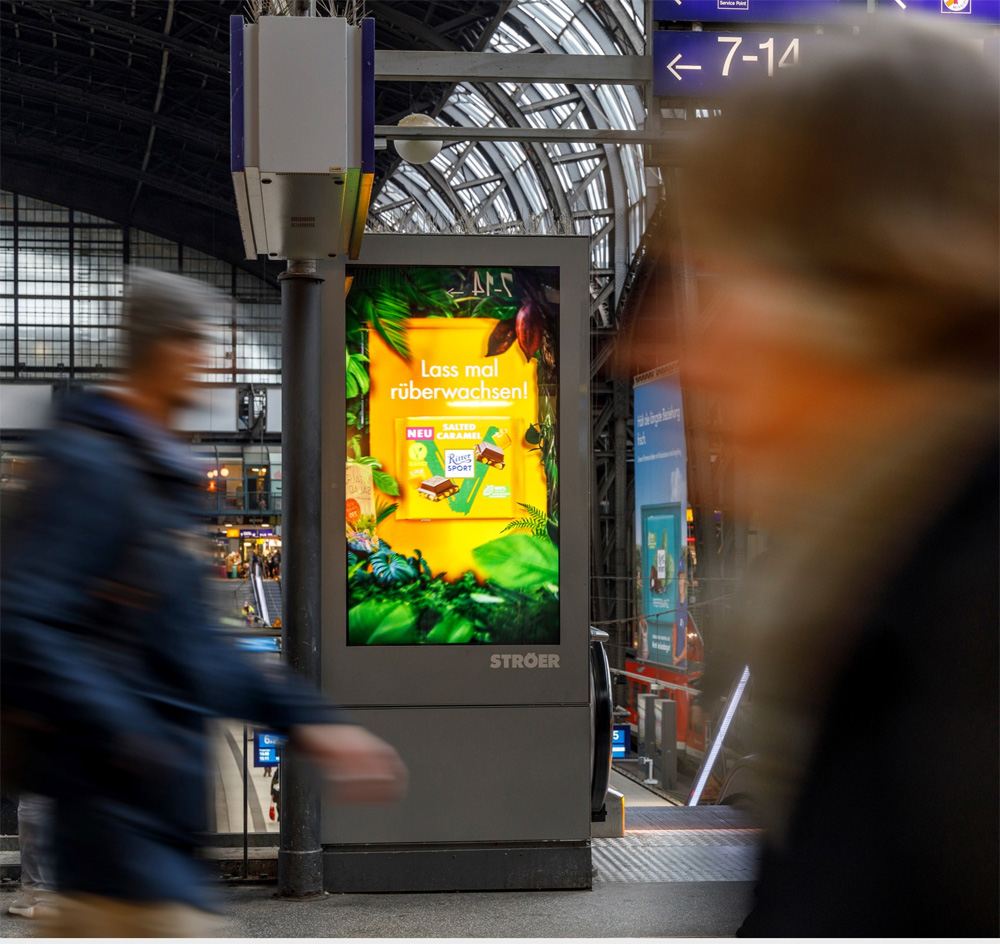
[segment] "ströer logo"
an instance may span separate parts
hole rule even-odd
[[[540,653],[531,652],[523,654],[515,654],[511,653],[493,654],[490,658],[490,668],[495,669],[501,668],[508,669],[533,669],[538,668],[555,669],[559,668],[560,655],[552,653]]]

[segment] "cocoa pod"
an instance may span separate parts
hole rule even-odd
[[[499,320],[488,341],[487,356],[492,357],[503,353],[510,348],[516,336],[514,319]]]
[[[518,311],[515,321],[516,335],[521,348],[527,358],[531,358],[540,347],[543,334],[543,316],[529,300]]]

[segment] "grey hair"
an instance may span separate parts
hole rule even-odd
[[[179,275],[141,267],[129,267],[123,307],[122,326],[126,333],[127,361],[129,368],[144,364],[154,345],[160,341],[181,336],[202,334],[204,325],[209,322],[222,297],[206,284]]]

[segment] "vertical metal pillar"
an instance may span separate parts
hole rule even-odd
[[[628,490],[627,485],[627,429],[629,413],[630,387],[628,381],[617,377],[613,382],[614,414],[614,485],[615,503],[614,507],[615,601],[615,648],[624,653],[624,637],[629,615],[629,604],[628,597],[630,566],[633,551],[629,539],[628,518],[634,514],[634,509],[626,507]],[[615,658],[615,668],[624,668],[624,660]]]
[[[280,275],[282,322],[282,395],[283,509],[282,532],[283,650],[289,665],[315,686],[320,687],[321,587],[321,287],[324,280],[313,261],[289,261],[287,270]],[[318,774],[291,750],[284,750],[281,760],[281,821],[278,866],[278,896],[301,899],[323,895],[323,857],[320,839],[320,794]]]

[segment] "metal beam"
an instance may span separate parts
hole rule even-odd
[[[94,112],[135,124],[156,125],[166,132],[194,142],[216,151],[228,149],[228,131],[223,127],[218,134],[206,130],[206,122],[203,115],[196,124],[188,120],[152,113],[149,107],[136,106],[114,98],[10,69],[4,69],[0,74],[5,91],[48,104],[62,106],[75,106],[87,112]]]
[[[600,85],[643,85],[653,82],[652,56],[576,55],[572,54],[544,55],[525,53],[476,53],[410,50],[375,50],[375,81],[451,82],[519,82]]]
[[[588,142],[612,145],[635,145],[656,144],[667,147],[681,144],[687,136],[676,131],[660,134],[639,130],[581,128],[532,128],[445,126],[430,127],[385,125],[375,125],[375,137],[397,140],[439,140],[445,142],[472,141],[517,141],[538,143],[547,142]]]
[[[152,30],[140,25],[130,18],[104,15],[77,4],[68,4],[60,0],[31,0],[30,4],[21,5],[39,16],[38,20],[22,17],[18,20],[20,30],[33,30],[47,32],[58,38],[79,42],[88,42],[78,27],[91,27],[121,39],[124,45],[117,51],[123,52],[134,43],[159,53],[165,50],[201,65],[208,71],[224,75],[229,71],[229,55],[164,35],[162,31]],[[51,18],[47,21],[41,18],[46,12]]]
[[[101,157],[96,153],[88,153],[41,140],[15,136],[4,131],[0,136],[0,149],[10,155],[21,155],[27,158],[34,155],[50,158],[59,164],[66,163],[80,165],[91,170],[103,172],[114,177],[122,177],[143,183],[151,187],[194,202],[205,207],[235,216],[235,203],[231,193],[228,197],[221,195],[218,191],[208,192],[166,178],[154,172],[143,172],[132,166]]]
[[[578,92],[574,91],[571,93],[553,98],[543,99],[526,104],[521,104],[520,107],[523,114],[527,114],[553,108],[559,105],[576,103],[580,101],[580,96]]]

